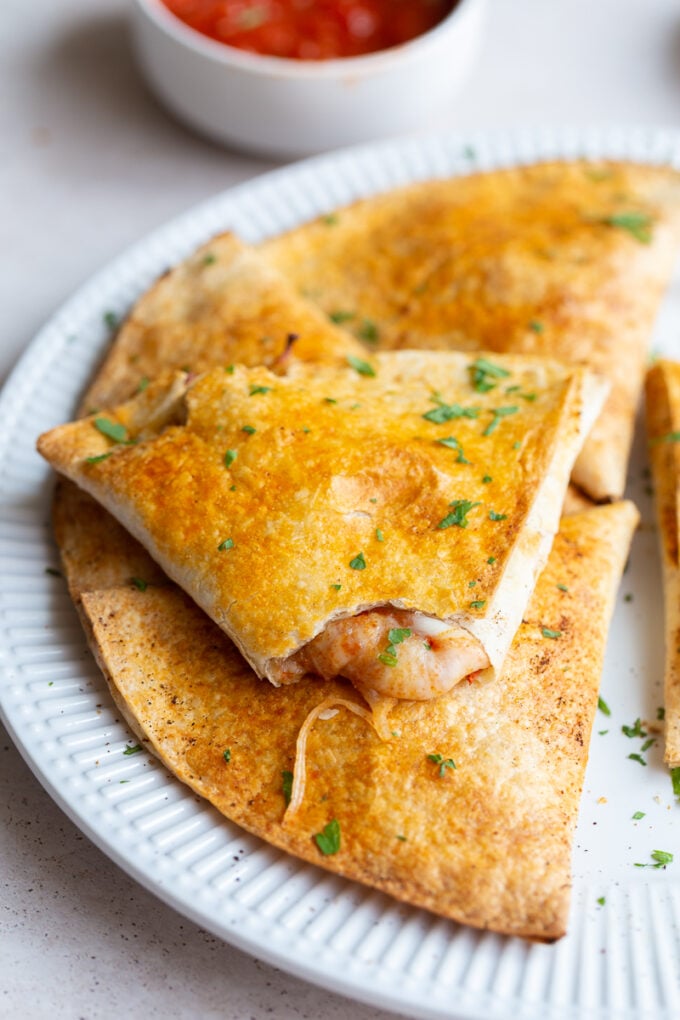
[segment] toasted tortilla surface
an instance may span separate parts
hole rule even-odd
[[[660,359],[649,371],[646,380],[646,409],[650,459],[652,467],[663,568],[665,616],[665,673],[664,692],[665,714],[665,762],[672,768],[680,767],[680,566],[678,556],[680,529],[680,363]]]
[[[297,735],[308,713],[331,693],[345,699],[358,698],[345,684],[307,681],[278,689],[257,679],[225,635],[177,588],[149,586],[144,592],[130,586],[83,593],[82,599],[96,653],[124,715],[170,770],[229,818],[276,846],[325,868],[462,923],[539,940],[551,941],[564,934],[569,906],[571,846],[597,698],[608,623],[637,514],[631,503],[620,503],[565,519],[511,650],[502,676],[485,684],[465,684],[431,703],[397,703],[390,716],[391,740],[380,740],[370,726],[343,708],[314,724],[307,745],[307,783],[301,808],[284,823],[283,773],[293,770]],[[337,853],[322,855],[314,839],[333,818],[339,823],[340,845]],[[439,760],[456,763],[442,769]]]
[[[402,351],[345,367],[293,365],[285,378],[263,369],[216,369],[192,382],[153,383],[133,401],[106,413],[55,429],[41,439],[40,449],[56,467],[101,501],[237,644],[257,672],[277,682],[279,663],[320,632],[332,620],[381,605],[405,608],[460,625],[480,640],[494,668],[499,669],[557,528],[571,465],[583,439],[584,419],[600,389],[589,374],[540,359],[498,358],[482,392],[474,386],[478,364],[462,353]],[[121,429],[118,443],[111,443],[111,429]]]
[[[270,262],[343,326],[377,349],[412,347],[535,353],[588,365],[611,380],[611,395],[574,469],[574,481],[596,501],[622,496],[636,407],[644,375],[646,352],[660,299],[673,271],[680,242],[680,174],[669,168],[623,163],[575,161],[538,164],[416,184],[370,198],[267,242],[261,249]]]

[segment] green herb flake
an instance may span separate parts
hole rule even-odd
[[[227,764],[230,763],[231,759],[231,750],[232,749],[228,748],[224,750],[223,755],[223,759]]]
[[[253,427],[249,425],[246,425],[242,426],[241,431],[249,435],[253,435],[257,430]]]
[[[491,565],[495,563],[497,558],[493,556],[489,556],[487,560],[487,564]]]
[[[468,368],[471,378],[471,383],[473,387],[477,392],[484,393],[488,392],[496,388],[500,379],[510,377],[510,372],[500,366],[496,365],[484,358],[479,358]]]
[[[130,580],[134,587],[143,592],[147,590],[148,584],[144,579],[137,577],[132,577]]]
[[[234,364],[230,364],[224,367],[224,369],[225,373],[230,374],[234,374],[235,368]]]
[[[211,252],[205,254],[202,260],[202,265],[206,266],[214,264],[218,260],[215,254]]]
[[[600,730],[602,731],[598,731],[598,735],[604,735],[608,734],[609,730]]]
[[[645,812],[640,811],[636,811],[632,816],[632,820],[634,820],[638,821],[645,817]]]
[[[546,627],[542,627],[541,630],[542,636],[545,638],[554,639],[558,639],[562,636],[562,632],[557,630],[553,630]]]
[[[665,721],[665,709],[662,705],[657,708],[657,713],[656,717],[658,721]]]
[[[381,653],[377,656],[378,660],[384,665],[393,668],[397,666],[398,662],[396,651],[391,651],[388,649]]]
[[[640,754],[632,753],[626,757],[631,760],[638,762],[641,766],[647,766],[647,762],[642,758]]]
[[[653,850],[651,856],[656,863],[655,867],[663,867],[673,862],[674,858],[672,853],[660,850]]]
[[[45,567],[45,573],[51,576],[60,578],[64,575],[60,572],[57,568],[49,567]]]
[[[611,710],[608,705],[600,695],[598,698],[598,710],[602,712],[607,717],[611,716]]]
[[[369,344],[377,344],[379,337],[379,332],[375,323],[369,319],[364,319],[357,332],[357,335],[360,339]]]
[[[397,834],[395,838],[400,841],[407,841],[407,837],[403,835],[399,834]]]
[[[118,326],[118,316],[114,312],[110,311],[106,311],[103,315],[103,320],[108,329],[114,331]]]
[[[652,237],[652,217],[648,214],[640,212],[623,212],[603,218],[601,222],[606,225],[626,231],[636,240],[641,243],[646,244],[651,243]]]
[[[533,320],[528,323],[528,328],[537,334],[540,334],[544,332],[544,325],[541,321]]]
[[[337,310],[329,314],[329,319],[336,324],[341,324],[350,321],[355,318],[356,313],[351,311]]]
[[[621,730],[624,735],[630,738],[643,738],[649,735],[646,731],[642,729],[641,719],[637,718],[632,726],[622,725]]]
[[[294,776],[292,771],[287,770],[282,770],[281,774],[282,780],[282,792],[287,806],[290,803]]]
[[[474,600],[469,603],[470,608],[479,609],[483,608],[486,604],[486,599],[480,600]]]
[[[488,484],[492,482],[493,480],[492,476],[488,475],[484,475],[482,478],[482,483],[484,484]]]
[[[127,743],[122,755],[129,756],[142,751],[143,749],[141,745],[138,743],[134,745],[127,745]]]
[[[224,461],[225,467],[230,468],[236,459],[238,455],[238,450],[234,449],[228,449],[224,456]]]
[[[498,513],[490,509],[489,514],[489,521],[502,521],[507,519],[507,515]]]
[[[605,905],[606,901],[605,896],[600,896],[602,897],[598,897],[597,901],[598,905],[603,906]]]
[[[347,363],[357,372],[361,375],[368,377],[376,377],[376,372],[372,365],[366,361],[359,358],[353,355],[349,355],[347,358]]]
[[[251,396],[259,394],[265,394],[271,391],[271,387],[260,385],[251,385],[249,389],[249,395]]]
[[[138,394],[144,392],[148,388],[149,380],[146,376],[141,378],[138,384],[137,390]]]
[[[673,794],[676,798],[680,799],[680,767],[670,769],[670,774],[672,785]]]
[[[121,424],[104,417],[96,417],[93,423],[95,428],[101,433],[115,442],[119,443],[126,442],[128,436],[127,429]]]
[[[641,747],[641,752],[645,752],[651,748],[652,746],[656,744],[656,739],[653,737],[649,737],[643,744]]]
[[[330,226],[335,226],[339,221],[339,216],[335,213],[330,213],[322,217],[322,221],[325,225]]]
[[[234,548],[234,542],[231,537],[222,541],[218,546],[218,551],[226,551]]]
[[[444,438],[442,438],[435,441],[444,446],[457,452],[458,455],[455,462],[457,463],[470,464],[470,462],[465,458],[463,448],[459,440],[452,436]]]
[[[377,541],[380,542],[384,542],[385,538],[384,534],[380,528],[376,528],[375,535]]]
[[[660,443],[673,443],[680,442],[680,431],[673,431],[657,437],[655,437],[649,440],[650,445],[654,445]]]
[[[366,564],[363,552],[361,552],[352,559],[349,563],[350,568],[357,570],[362,570],[366,568]]]
[[[493,409],[491,412],[493,416],[491,421],[482,432],[482,436],[489,436],[494,432],[501,420],[503,418],[518,412],[519,408],[515,405]]]
[[[453,420],[461,418],[476,419],[480,412],[480,407],[464,407],[456,403],[449,405],[442,402],[438,402],[438,406],[422,415],[423,418],[431,423],[440,424]]]
[[[465,529],[468,525],[467,515],[475,508],[482,503],[459,499],[452,502],[449,506],[453,508],[437,525],[437,529],[446,529],[454,525]]]
[[[330,404],[337,404],[337,399],[329,397],[325,397],[323,402]]]
[[[314,840],[321,853],[325,856],[336,854],[340,850],[341,841],[340,826],[337,820],[333,819],[325,826],[321,832],[314,835]]]
[[[338,583],[334,583],[329,586],[336,591],[340,591],[342,587],[342,585]]]
[[[556,587],[559,590],[565,593],[569,593],[569,589],[566,585],[562,584],[557,584]]]
[[[439,766],[438,773],[439,777],[443,779],[447,769],[457,770],[456,762],[452,758],[444,759],[441,754],[428,754],[426,759]]]
[[[99,455],[86,458],[86,462],[91,464],[95,464],[108,459],[112,455],[113,451],[110,451]]]

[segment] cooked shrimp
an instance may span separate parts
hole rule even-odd
[[[470,674],[489,665],[489,660],[479,641],[461,627],[448,627],[413,612],[387,609],[376,609],[329,623],[325,629],[294,656],[293,669],[316,673],[326,679],[342,676],[348,679],[360,690],[371,690],[388,697],[416,700],[426,700],[445,693]]]

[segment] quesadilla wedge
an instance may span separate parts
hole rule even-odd
[[[461,685],[435,701],[395,703],[390,719],[390,740],[381,741],[358,711],[363,706],[347,684],[314,680],[277,688],[259,681],[223,633],[176,587],[118,588],[82,594],[93,644],[116,701],[133,730],[178,778],[212,803],[223,814],[274,845],[325,868],[462,923],[548,942],[564,934],[569,906],[571,844],[586,763],[609,619],[637,514],[632,504],[622,502],[565,519],[507,658],[502,677],[483,685]],[[304,722],[313,718],[306,744],[307,781],[301,803],[292,814],[286,807],[294,772],[300,771],[295,746]]]
[[[649,370],[646,381],[646,408],[650,458],[653,476],[663,568],[665,616],[665,677],[664,690],[665,712],[665,762],[672,768],[680,767],[680,565],[679,561],[680,519],[680,364],[666,360],[660,360]]]
[[[594,500],[618,498],[623,492],[636,406],[643,380],[646,352],[660,299],[673,270],[680,244],[680,174],[666,167],[583,161],[539,164],[417,184],[365,200],[269,241],[260,249],[270,262],[332,318],[377,350],[412,347],[535,353],[587,365],[611,381],[611,395],[576,464],[572,478]]]
[[[499,670],[554,537],[572,463],[605,395],[602,383],[585,371],[539,360],[508,357],[491,361],[458,353],[405,351],[378,355],[370,362],[350,358],[345,368],[292,362],[286,376],[240,366],[214,370],[194,380],[184,373],[150,386],[129,403],[49,432],[40,438],[39,451],[60,471],[100,501],[229,635],[258,674],[282,685],[311,672],[330,679],[341,674],[369,695],[423,700],[441,694],[468,675]]]

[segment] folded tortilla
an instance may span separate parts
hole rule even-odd
[[[665,616],[665,677],[664,690],[665,712],[665,762],[673,768],[680,767],[680,567],[678,555],[680,533],[680,363],[661,359],[649,370],[646,381],[646,408],[650,458],[653,476],[663,567]]]
[[[487,684],[463,684],[435,701],[396,703],[390,716],[390,740],[380,740],[366,719],[347,709],[348,702],[361,709],[359,697],[346,684],[313,680],[277,688],[259,681],[224,634],[176,587],[114,588],[82,595],[96,653],[118,704],[133,730],[177,777],[241,826],[298,857],[465,924],[548,942],[564,934],[569,909],[571,844],[585,768],[609,619],[637,514],[632,504],[622,502],[565,519],[506,661],[503,676]],[[283,820],[292,771],[299,771],[295,745],[305,720],[311,720],[305,754],[307,780],[300,808]]]
[[[352,359],[347,366],[309,366],[294,360],[286,376],[240,366],[214,370],[196,379],[180,374],[167,383],[151,384],[130,403],[50,431],[39,440],[39,451],[59,470],[102,503],[233,640],[258,674],[276,683],[290,683],[306,673],[347,677],[362,691],[400,698],[430,698],[479,670],[499,670],[554,537],[572,464],[605,395],[602,383],[586,371],[530,358],[473,359],[461,353],[404,351],[377,355],[369,362]]]
[[[536,353],[587,365],[611,381],[611,395],[577,462],[573,480],[595,500],[620,497],[623,491],[636,407],[644,374],[646,352],[659,302],[673,270],[680,241],[680,175],[669,168],[620,163],[578,162],[540,164],[418,184],[371,198],[267,242],[261,249],[266,258],[330,315],[375,349],[413,347]]]

